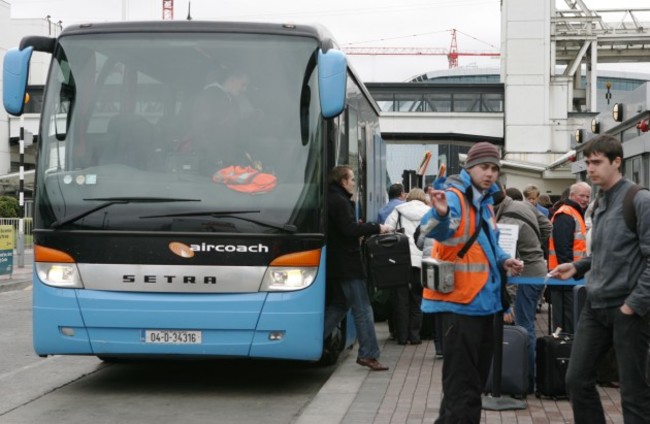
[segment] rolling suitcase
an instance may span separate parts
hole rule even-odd
[[[536,346],[536,395],[558,398],[567,396],[565,382],[566,373],[569,363],[573,338],[571,335],[562,333],[555,335],[549,335],[538,338]]]
[[[535,376],[537,397],[544,396],[555,398],[560,398],[567,397],[565,378],[569,363],[573,339],[573,335],[565,333],[561,333],[561,328],[551,333],[552,317],[552,301],[548,306],[549,335],[537,338],[536,343],[536,372]],[[580,302],[574,301],[574,305]],[[564,313],[562,317],[564,322]]]
[[[520,398],[526,398],[528,391],[528,353],[529,341],[528,332],[525,328],[515,325],[505,325],[503,329],[502,370],[501,385],[501,394],[505,394]],[[491,367],[485,389],[485,393],[492,393],[493,381],[493,371]]]
[[[574,331],[576,330],[582,309],[586,300],[587,291],[585,285],[581,284],[582,285],[575,285],[573,288],[573,294],[574,298],[573,307],[573,325]]]
[[[364,245],[364,252],[367,274],[370,285],[379,289],[406,285],[410,282],[411,270],[411,262],[410,249],[408,237],[404,234],[398,232],[394,233],[380,234],[373,235],[367,238]]]

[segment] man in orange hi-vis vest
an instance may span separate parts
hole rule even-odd
[[[498,245],[496,223],[492,207],[493,202],[492,195],[500,189],[496,183],[500,166],[500,157],[497,147],[487,142],[480,142],[471,147],[467,155],[465,167],[460,174],[448,178],[446,190],[433,190],[430,194],[432,207],[421,219],[421,233],[435,240],[432,250],[432,257],[454,263],[454,289],[447,293],[424,288],[422,307],[423,312],[434,313],[442,320],[442,345],[444,358],[442,375],[443,397],[436,423],[479,423],[481,414],[481,394],[486,384],[494,350],[494,317],[503,311],[501,293],[502,287],[501,268],[515,276],[523,270],[523,262],[508,256]],[[467,245],[466,253],[461,259],[458,254]],[[478,231],[477,237],[471,237]]]
[[[591,187],[586,182],[579,182],[571,185],[568,198],[562,202],[552,218],[553,230],[549,242],[549,260],[548,267],[550,271],[559,264],[572,262],[584,258],[587,252],[586,243],[587,228],[585,224],[584,213],[589,204],[591,195]],[[573,322],[573,286],[560,286],[549,287],[551,295],[553,329],[562,328],[562,332],[574,333]]]

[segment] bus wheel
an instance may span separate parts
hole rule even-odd
[[[326,366],[335,364],[344,348],[345,342],[345,338],[344,331],[340,327],[336,327],[332,333],[325,339],[323,347],[323,351],[319,364]]]

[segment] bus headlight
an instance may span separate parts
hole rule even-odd
[[[314,282],[317,272],[318,267],[269,267],[266,271],[259,291],[287,291],[300,290],[309,286]]]
[[[72,263],[61,263],[37,262],[35,265],[37,274],[39,278],[44,284],[55,287],[66,288],[83,288],[83,284],[77,268],[76,264]]]

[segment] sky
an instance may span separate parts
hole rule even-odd
[[[192,19],[199,20],[257,21],[304,23],[320,23],[329,29],[341,46],[376,47],[430,47],[449,50],[451,42],[451,30],[456,29],[459,52],[498,52],[500,47],[500,0],[330,0],[326,2],[309,0],[183,0],[174,0],[174,20],[186,19],[190,2]],[[38,18],[50,15],[54,22],[61,20],[64,26],[80,22],[125,20],[157,20],[162,18],[162,0],[3,0],[11,4],[12,18]],[[348,57],[364,82],[404,81],[425,72],[448,69],[447,56],[353,56]],[[594,9],[631,8],[635,9],[650,8],[649,0],[584,0],[588,7]],[[460,56],[459,67],[499,67],[499,59],[486,57]],[[631,66],[629,70],[650,72],[650,64]],[[612,20],[619,20],[624,16],[623,12],[608,14]],[[567,9],[565,0],[556,0],[557,8]],[[622,69],[612,65],[602,65],[604,69]],[[650,21],[650,11],[645,17]]]

